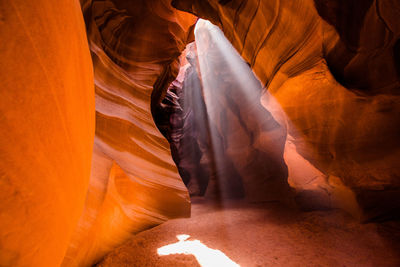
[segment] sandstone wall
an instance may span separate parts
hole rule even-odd
[[[0,266],[59,266],[65,254],[72,235],[82,211],[89,182],[95,119],[93,71],[81,9],[79,1],[64,0],[58,1],[0,1],[0,91],[0,156]]]
[[[362,209],[361,219],[377,219],[395,215],[400,205],[398,196],[400,183],[399,174],[399,95],[398,52],[399,22],[394,15],[399,10],[398,4],[393,1],[313,1],[261,1],[257,0],[239,1],[220,1],[174,0],[173,5],[179,9],[184,10],[211,21],[220,27],[243,58],[251,67],[267,91],[263,98],[263,103],[281,123],[287,125],[296,153],[323,173],[322,181],[330,187],[337,187],[333,180],[342,182],[342,192],[347,192],[350,187]],[[288,176],[304,172],[302,168],[296,168],[288,163],[290,172]],[[286,116],[278,115],[281,107]],[[275,100],[279,103],[277,107],[270,103]]]
[[[87,266],[100,259],[106,253],[125,241],[133,234],[171,218],[190,215],[190,201],[189,196],[170,154],[169,144],[157,128],[152,117],[153,108],[178,72],[179,64],[178,56],[185,47],[195,20],[195,16],[173,9],[167,1],[137,1],[133,2],[104,0],[106,1],[87,1],[82,3],[94,69],[94,77],[96,101],[96,127],[90,183],[84,210],[77,227],[62,266]]]

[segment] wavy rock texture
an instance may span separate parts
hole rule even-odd
[[[293,152],[298,153],[304,164],[308,163],[320,170],[325,184],[332,188],[342,187],[338,195],[347,195],[350,188],[362,210],[362,214],[355,214],[365,220],[395,216],[400,206],[398,195],[400,187],[399,171],[399,126],[400,114],[398,58],[399,54],[399,22],[394,14],[399,10],[398,4],[393,1],[355,1],[306,1],[262,1],[258,0],[238,1],[225,1],[175,0],[172,5],[211,21],[219,26],[243,58],[251,67],[269,93],[263,96],[263,105],[269,109],[282,125],[287,124]],[[289,176],[305,173],[303,168],[296,168],[296,164],[287,162],[290,171]],[[274,108],[273,100],[278,102],[280,107]],[[279,115],[279,108],[283,109],[285,116]],[[341,205],[346,207],[346,200]]]
[[[78,1],[63,0],[59,1],[1,1],[0,2],[0,91],[0,156],[0,266],[60,266],[84,205],[86,193],[89,181],[95,122],[93,71],[81,9]]]
[[[164,130],[173,148],[172,152],[183,179],[192,195],[203,195],[214,198],[232,198],[245,197],[253,201],[288,200],[291,191],[287,182],[287,168],[283,159],[283,153],[286,135],[286,129],[278,124],[267,110],[260,103],[261,86],[248,67],[237,54],[232,53],[230,59],[222,55],[214,40],[209,40],[208,47],[200,46],[200,67],[197,52],[196,44],[204,44],[202,33],[208,32],[207,26],[200,26],[200,21],[196,27],[196,42],[186,48],[186,57],[190,63],[180,69],[183,81],[176,80],[170,87],[163,102],[166,116],[166,121],[170,122]],[[234,64],[240,64],[241,80],[237,79],[231,69],[232,59]],[[228,46],[223,48],[227,51],[233,50],[226,39]]]
[[[85,266],[93,264],[106,253],[135,233],[174,217],[187,216],[190,211],[189,195],[171,158],[169,145],[157,128],[154,119],[170,141],[177,137],[163,130],[166,89],[178,74],[179,62],[178,57],[192,38],[191,34],[196,18],[189,14],[173,9],[169,0],[126,1],[122,0],[81,0],[86,23],[87,37],[78,0],[59,0],[56,4],[41,0],[33,2],[18,0],[7,2],[0,0],[1,69],[0,130],[1,175],[0,184],[0,264],[9,266]],[[220,27],[245,61],[250,65],[266,90],[262,98],[265,116],[276,121],[278,152],[269,153],[270,142],[262,143],[266,148],[256,165],[261,166],[275,155],[276,169],[285,172],[284,158],[289,171],[289,183],[299,190],[300,201],[331,207],[341,207],[364,220],[389,218],[399,214],[400,173],[399,110],[400,40],[399,5],[397,0],[340,1],[332,0],[273,0],[173,0],[173,6],[209,20]],[[237,111],[252,114],[245,104],[237,108],[238,98],[227,103],[228,98],[223,94],[216,96],[210,106],[219,115],[222,107],[228,107],[227,117],[211,117],[208,130],[220,132],[226,159],[237,171],[226,176],[245,178],[250,166],[244,163],[246,158],[229,149],[239,138],[244,140],[242,147],[253,146],[252,133],[260,130],[248,120],[243,125]],[[182,170],[193,168],[184,164],[211,165],[221,158],[208,159],[172,145],[182,177],[192,189]],[[193,66],[186,73],[188,78],[172,85],[171,90],[178,92],[179,86],[191,88],[199,82]],[[203,153],[211,153],[207,147],[207,137],[188,134],[187,138]],[[215,181],[219,171],[211,168],[201,175]],[[204,192],[205,177],[193,191]],[[183,125],[183,131],[196,132],[193,125]],[[259,187],[251,182],[258,177],[250,175],[247,186]],[[179,116],[170,122],[173,127],[180,124]],[[189,100],[196,93],[184,89]],[[94,107],[93,80],[95,85],[96,107]],[[191,116],[184,106],[182,116]],[[228,118],[232,119],[232,125],[225,125]],[[184,161],[189,157],[195,157],[193,162]],[[201,116],[192,120],[204,120]]]
[[[187,187],[191,196],[199,195],[203,196],[206,195],[213,198],[232,198],[243,197],[244,193],[241,178],[229,157],[225,156],[219,158],[219,165],[217,169],[215,149],[225,150],[218,141],[218,147],[214,146],[211,137],[211,131],[217,131],[215,124],[211,124],[207,113],[207,108],[204,98],[202,85],[195,43],[191,43],[187,47],[184,54],[187,60],[185,65],[180,68],[180,73],[177,78],[170,86],[160,106],[160,114],[164,114],[157,121],[160,128],[171,144],[172,155],[177,165],[183,181]],[[221,140],[222,136],[220,134],[217,138]]]
[[[178,58],[190,37],[191,27],[195,22],[195,16],[173,9],[167,1],[139,1],[133,2],[104,0],[106,1],[88,1],[83,4],[94,68],[94,76],[96,95],[96,131],[94,145],[91,178],[84,211],[82,215],[64,260],[63,266],[88,266],[98,260],[107,252],[127,239],[133,234],[171,218],[190,215],[190,200],[186,189],[171,158],[169,144],[159,131],[153,120],[151,107],[156,104],[178,72],[179,64]]]
[[[188,189],[190,195],[204,195],[207,189],[210,178],[215,172],[212,167],[210,146],[206,109],[202,92],[202,87],[196,66],[198,67],[195,44],[194,42],[187,46],[181,57],[181,65],[179,73],[176,79],[170,84],[164,98],[158,107],[159,111],[156,120],[157,126],[170,143],[172,155],[183,181]]]

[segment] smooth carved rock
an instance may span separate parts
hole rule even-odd
[[[215,40],[208,36],[207,47],[204,46],[208,32],[207,25],[202,21],[196,25],[196,42],[191,44],[186,48],[185,55],[189,64],[182,66],[177,79],[170,86],[162,103],[164,117],[160,124],[172,147],[172,154],[180,172],[182,179],[187,186],[191,195],[202,195],[213,198],[240,198],[245,197],[254,201],[290,200],[290,189],[287,182],[287,168],[283,159],[283,153],[286,136],[286,128],[279,125],[272,116],[260,103],[261,85],[246,64],[234,51],[227,40],[223,41],[224,45],[223,50],[230,55],[229,61],[220,51]],[[229,64],[234,64],[241,75],[240,79],[236,77]],[[200,57],[197,56],[199,48],[196,44],[200,45]]]
[[[89,181],[95,121],[93,71],[81,9],[78,1],[63,0],[59,1],[1,1],[0,2],[0,94],[0,157],[0,266],[60,266],[67,249],[72,235],[83,209]]]
[[[368,94],[380,94],[384,93],[393,94],[399,94],[399,52],[400,23],[393,15],[400,12],[400,5],[398,1],[387,1],[377,0],[359,1],[355,0],[347,1],[325,1],[315,0],[315,6],[320,16],[327,22],[335,28],[335,32],[340,39],[333,43],[329,38],[324,39],[325,53],[325,58],[332,73],[338,81],[348,88],[356,88]]]
[[[191,196],[205,194],[211,177],[216,175],[212,167],[209,135],[206,110],[205,104],[202,95],[201,82],[196,67],[198,66],[197,61],[195,43],[193,42],[187,46],[185,51],[181,56],[181,65],[179,73],[176,79],[170,85],[164,98],[158,108],[159,112],[155,118],[158,127],[170,143],[173,158],[178,168],[181,177],[187,188]]]
[[[190,215],[190,198],[171,157],[169,144],[156,127],[152,115],[152,107],[165,92],[170,82],[175,78],[179,66],[178,57],[190,38],[191,27],[195,22],[195,17],[172,8],[167,1],[144,1],[134,2],[103,0],[105,1],[86,1],[83,5],[94,69],[94,76],[96,99],[96,124],[91,177],[84,210],[74,234],[62,266],[88,266],[100,259],[109,251],[122,243],[133,234],[172,218]]]
[[[169,86],[178,73],[178,58],[188,42],[193,41],[191,34],[196,17],[172,8],[169,1],[80,0],[86,24],[87,36],[78,0],[60,0],[57,4],[39,0],[34,3],[18,0],[7,2],[0,0],[1,71],[0,130],[1,153],[0,206],[0,264],[10,266],[89,266],[134,233],[174,217],[187,215],[190,209],[188,195],[170,155],[170,146],[153,123],[162,115],[160,107]],[[295,188],[313,192],[304,198],[325,198],[327,206],[340,207],[364,219],[390,218],[399,214],[400,171],[399,167],[399,107],[400,41],[399,5],[397,0],[339,1],[184,0],[175,0],[171,2],[177,8],[207,19],[219,26],[246,62],[250,65],[268,93],[263,95],[262,104],[282,129],[287,129],[279,143],[282,147],[277,156],[277,168],[282,167],[283,140],[286,139],[284,158],[289,170],[289,181]],[[223,119],[215,118],[214,127],[225,133],[229,144],[234,139]],[[231,108],[230,117],[239,136],[246,136],[246,127],[241,127]],[[227,153],[229,160],[242,166],[243,157]],[[201,138],[193,136],[197,144],[207,144]],[[180,165],[188,155],[178,153]],[[93,80],[96,94],[96,114],[94,105]],[[247,170],[243,168],[237,172],[243,177]],[[214,100],[224,103],[223,94]],[[322,187],[327,195],[315,190]],[[230,107],[238,105],[235,99]]]
[[[278,123],[288,125],[288,133],[292,138],[297,151],[303,158],[322,171],[326,178],[332,175],[339,178],[343,184],[351,189],[363,211],[361,216],[364,220],[384,218],[397,215],[400,207],[399,199],[395,196],[400,190],[399,167],[399,124],[400,114],[398,57],[399,53],[400,22],[393,15],[399,7],[395,1],[365,1],[359,6],[357,1],[310,1],[260,1],[174,0],[173,5],[179,9],[184,10],[211,21],[222,29],[227,37],[241,55],[249,64],[268,92],[263,98],[264,104],[278,119],[279,115],[269,105],[270,95],[277,101],[285,114]],[[297,169],[289,167],[289,171],[302,173],[302,169]]]

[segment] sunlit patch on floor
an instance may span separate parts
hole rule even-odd
[[[241,266],[233,261],[222,252],[216,249],[212,249],[208,247],[199,240],[187,240],[191,236],[183,234],[181,235],[176,235],[179,241],[175,243],[164,246],[157,249],[158,255],[162,256],[176,254],[180,254],[193,255],[202,267],[239,267]]]

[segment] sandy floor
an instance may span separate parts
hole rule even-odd
[[[159,256],[156,251],[159,247],[178,242],[176,235],[185,234],[192,236],[187,240],[199,240],[210,248],[219,250],[226,254],[229,258],[241,266],[374,266],[400,266],[400,222],[392,222],[381,224],[360,224],[347,215],[337,211],[301,212],[284,207],[280,204],[274,203],[255,204],[232,201],[218,205],[199,199],[194,199],[192,207],[192,217],[187,219],[178,219],[169,221],[159,226],[140,233],[132,239],[108,255],[98,266],[200,266],[193,255],[176,254],[165,256]]]

